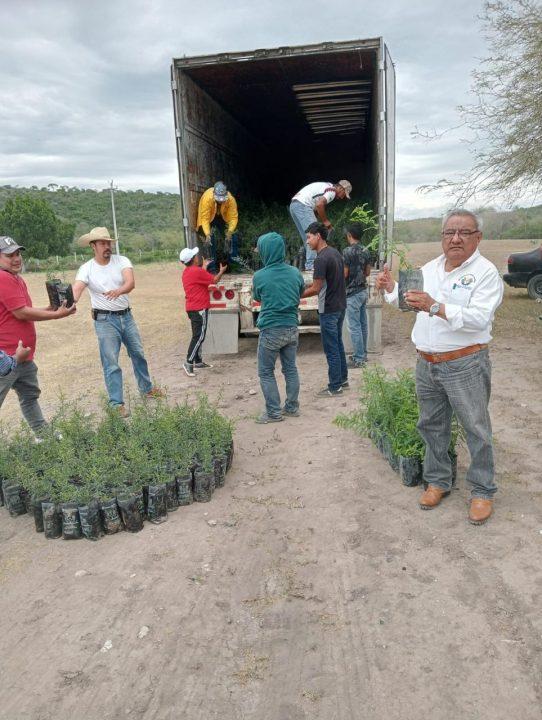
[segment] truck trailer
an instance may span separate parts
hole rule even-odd
[[[393,232],[395,133],[395,74],[391,56],[382,38],[366,39],[178,58],[172,61],[171,77],[183,228],[187,247],[197,245],[196,220],[200,194],[222,179],[238,201],[242,228],[243,201],[280,202],[286,215],[291,198],[303,186],[318,179],[333,182],[347,177],[353,185],[352,208],[357,198],[368,198],[379,219],[380,237],[379,259],[383,260]],[[215,352],[236,352],[236,341],[220,342],[235,324],[241,333],[257,332],[255,325],[259,308],[251,296],[251,275],[225,275],[218,287],[211,288],[211,298],[210,343],[219,342]],[[380,338],[380,297],[370,281],[369,314],[369,350],[375,350]],[[300,303],[300,331],[318,330],[316,297]]]

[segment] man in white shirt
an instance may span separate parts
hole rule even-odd
[[[352,191],[352,184],[347,180],[341,180],[335,184],[326,182],[314,182],[302,188],[292,199],[289,209],[290,214],[299,233],[305,248],[305,270],[312,271],[315,258],[317,253],[307,245],[306,233],[307,227],[317,220],[323,223],[329,232],[333,229],[326,213],[326,206],[335,199],[349,199]]]
[[[82,265],[79,269],[73,287],[74,298],[76,303],[87,286],[91,297],[92,314],[98,341],[105,382],[110,404],[118,409],[119,413],[125,418],[128,414],[124,404],[122,374],[118,361],[121,344],[124,344],[131,360],[138,387],[142,395],[151,398],[163,397],[163,392],[152,384],[138,329],[130,308],[128,295],[135,287],[133,267],[129,259],[112,253],[112,240],[106,227],[97,227],[81,237],[80,243],[88,243],[94,252],[94,258]]]
[[[493,497],[497,489],[495,482],[491,423],[488,409],[491,387],[491,366],[488,353],[493,317],[503,298],[503,283],[495,266],[480,254],[478,246],[482,237],[480,221],[475,214],[465,210],[454,210],[444,218],[442,229],[442,255],[423,266],[424,291],[411,291],[405,294],[406,302],[418,312],[412,334],[412,340],[417,350],[416,384],[420,410],[418,429],[425,442],[424,479],[428,485],[420,500],[421,509],[433,509],[451,490],[451,465],[448,453],[451,435],[451,419],[454,412],[465,431],[472,462],[465,476],[471,487],[470,522],[477,525],[484,523],[492,513]],[[384,289],[386,302],[398,304],[398,287],[386,266],[377,278],[377,287]]]

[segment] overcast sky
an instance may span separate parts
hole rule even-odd
[[[422,216],[442,211],[447,201],[440,195],[420,195],[415,188],[461,171],[470,165],[470,155],[457,134],[431,144],[410,137],[415,127],[441,130],[457,122],[455,107],[467,99],[471,71],[486,50],[477,17],[482,7],[482,0],[352,0],[342,3],[318,0],[229,0],[209,1],[139,0],[0,0],[0,184],[45,186],[52,182],[61,185],[101,188],[112,178],[121,189],[178,191],[168,66],[172,57],[298,44],[383,36],[395,61],[397,77],[397,217]]]

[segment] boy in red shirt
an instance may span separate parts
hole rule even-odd
[[[182,277],[182,281],[185,293],[186,310],[191,322],[192,330],[192,338],[187,353],[187,359],[183,364],[183,368],[186,374],[191,377],[195,377],[194,368],[202,369],[213,367],[203,361],[201,355],[201,347],[205,339],[208,321],[208,316],[210,305],[209,286],[217,283],[227,269],[226,265],[220,264],[219,272],[214,276],[205,269],[211,261],[203,259],[199,253],[199,248],[185,248],[180,252],[179,259],[185,266]]]

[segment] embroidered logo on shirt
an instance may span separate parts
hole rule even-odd
[[[471,274],[467,274],[460,278],[457,283],[454,283],[452,289],[454,289],[457,287],[469,288],[475,281],[475,276]]]

